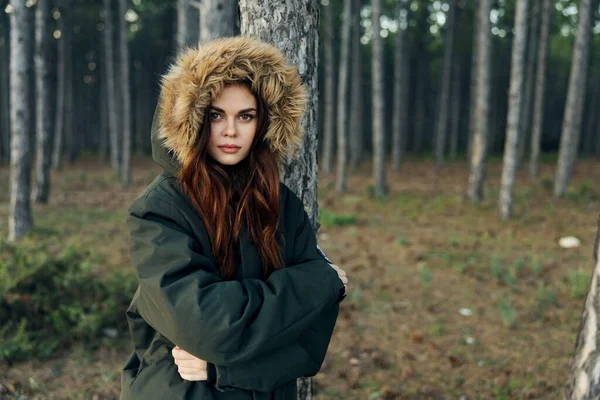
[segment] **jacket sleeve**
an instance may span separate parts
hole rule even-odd
[[[212,372],[209,377],[209,381],[214,382],[217,389],[225,390],[229,387],[266,392],[270,392],[280,385],[304,376],[314,376],[319,372],[325,358],[339,312],[339,302],[346,296],[341,291],[337,302],[333,305],[323,309],[318,317],[312,323],[310,327],[300,334],[296,341],[260,355],[248,361],[227,366],[216,365],[211,367]],[[307,214],[302,207],[301,222],[296,234],[296,239],[294,249],[294,260],[325,259],[324,254],[318,253],[316,239]],[[331,269],[327,264],[323,267]]]
[[[301,263],[274,272],[267,281],[248,279],[241,281],[222,281],[213,262],[199,250],[199,246],[187,230],[187,219],[169,202],[151,192],[130,205],[128,220],[131,243],[131,258],[136,268],[139,281],[138,309],[141,315],[154,329],[191,354],[216,365],[227,366],[247,361],[259,355],[293,342],[328,308],[337,303],[343,284],[337,274],[322,258],[305,258]]]

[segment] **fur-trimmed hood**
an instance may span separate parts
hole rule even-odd
[[[226,84],[242,80],[250,80],[253,89],[265,102],[269,112],[269,126],[265,137],[280,162],[292,157],[302,144],[304,135],[300,122],[305,110],[307,98],[306,91],[296,68],[288,63],[282,53],[273,46],[251,38],[239,36],[219,39],[182,52],[162,80],[160,96],[152,125],[152,150],[154,160],[169,172],[175,173],[191,154],[191,149],[200,133],[205,111],[213,99],[220,94]]]

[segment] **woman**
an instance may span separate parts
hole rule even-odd
[[[243,36],[218,40],[181,54],[164,79],[152,129],[153,158],[165,170],[129,208],[128,223],[131,241],[131,255],[140,283],[126,315],[135,348],[122,371],[121,399],[194,399],[203,400],[296,399],[296,380],[299,376],[314,376],[322,365],[346,288],[345,272],[331,264],[317,246],[314,233],[302,202],[279,179],[277,163],[292,155],[302,141],[300,122],[306,102],[304,89],[295,68],[287,64],[281,53],[271,46]]]

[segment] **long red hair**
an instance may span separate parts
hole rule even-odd
[[[279,174],[276,157],[264,139],[268,126],[268,110],[263,100],[251,88],[248,82],[237,82],[245,85],[255,97],[257,104],[257,128],[251,148],[247,157],[235,166],[223,166],[208,155],[208,147],[211,131],[209,109],[205,110],[203,123],[200,128],[200,134],[194,147],[191,156],[182,167],[178,176],[178,182],[204,220],[208,235],[211,241],[213,255],[222,279],[231,279],[235,277],[237,266],[234,249],[238,242],[242,229],[246,228],[263,264],[263,278],[266,279],[274,271],[284,267],[280,246],[277,240],[279,217]]]

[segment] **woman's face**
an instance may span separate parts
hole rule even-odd
[[[239,84],[230,84],[225,86],[224,90],[212,103],[209,109],[211,129],[208,151],[209,155],[222,165],[234,165],[245,159],[249,153],[257,128],[257,109],[256,99],[246,86]]]

